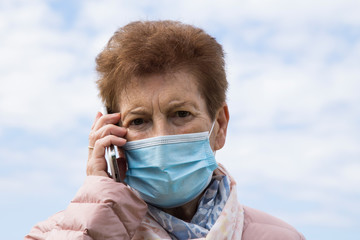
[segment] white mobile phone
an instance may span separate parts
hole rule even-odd
[[[110,145],[112,146],[106,148],[105,151],[105,158],[107,162],[108,168],[110,168],[110,175],[115,181],[120,182],[121,182],[120,174],[117,159],[121,158],[120,157],[118,149],[118,147],[114,145]],[[104,106],[101,111],[103,114],[104,115],[108,114],[107,108]]]

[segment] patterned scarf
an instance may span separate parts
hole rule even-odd
[[[168,232],[172,239],[188,239],[205,237],[214,224],[221,213],[229,196],[230,192],[229,180],[227,176],[213,176],[213,177],[208,187],[199,202],[197,211],[190,222],[186,222],[162,211],[154,206],[148,205],[148,210],[150,215]]]

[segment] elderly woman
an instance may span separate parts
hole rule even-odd
[[[87,179],[67,209],[36,225],[25,238],[30,239],[213,239],[305,239],[294,228],[276,218],[238,203],[235,182],[229,175],[223,166],[215,161],[215,152],[224,146],[229,118],[228,107],[226,103],[227,82],[224,67],[224,55],[221,45],[213,38],[200,29],[177,22],[167,21],[132,22],[116,32],[109,41],[106,47],[97,57],[97,70],[100,76],[97,83],[103,100],[109,112],[107,115],[97,114],[89,136],[89,156],[87,166]],[[107,162],[104,156],[107,149],[113,145],[119,147],[120,155],[118,160],[121,179],[120,183],[109,177]]]

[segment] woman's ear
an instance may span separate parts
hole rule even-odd
[[[215,151],[220,149],[224,146],[226,138],[228,122],[229,122],[229,114],[228,107],[226,103],[225,102],[221,108],[220,108],[216,114],[216,118],[215,119],[216,123],[216,128],[214,128],[215,134],[215,138],[214,149]]]

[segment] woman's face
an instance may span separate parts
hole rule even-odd
[[[140,78],[134,78],[121,95],[119,103],[122,123],[128,130],[126,137],[128,141],[138,140],[151,137],[167,135],[172,135],[208,131],[211,129],[212,123],[210,116],[208,115],[206,103],[198,90],[195,78],[191,75],[183,71],[172,74],[156,74]]]

